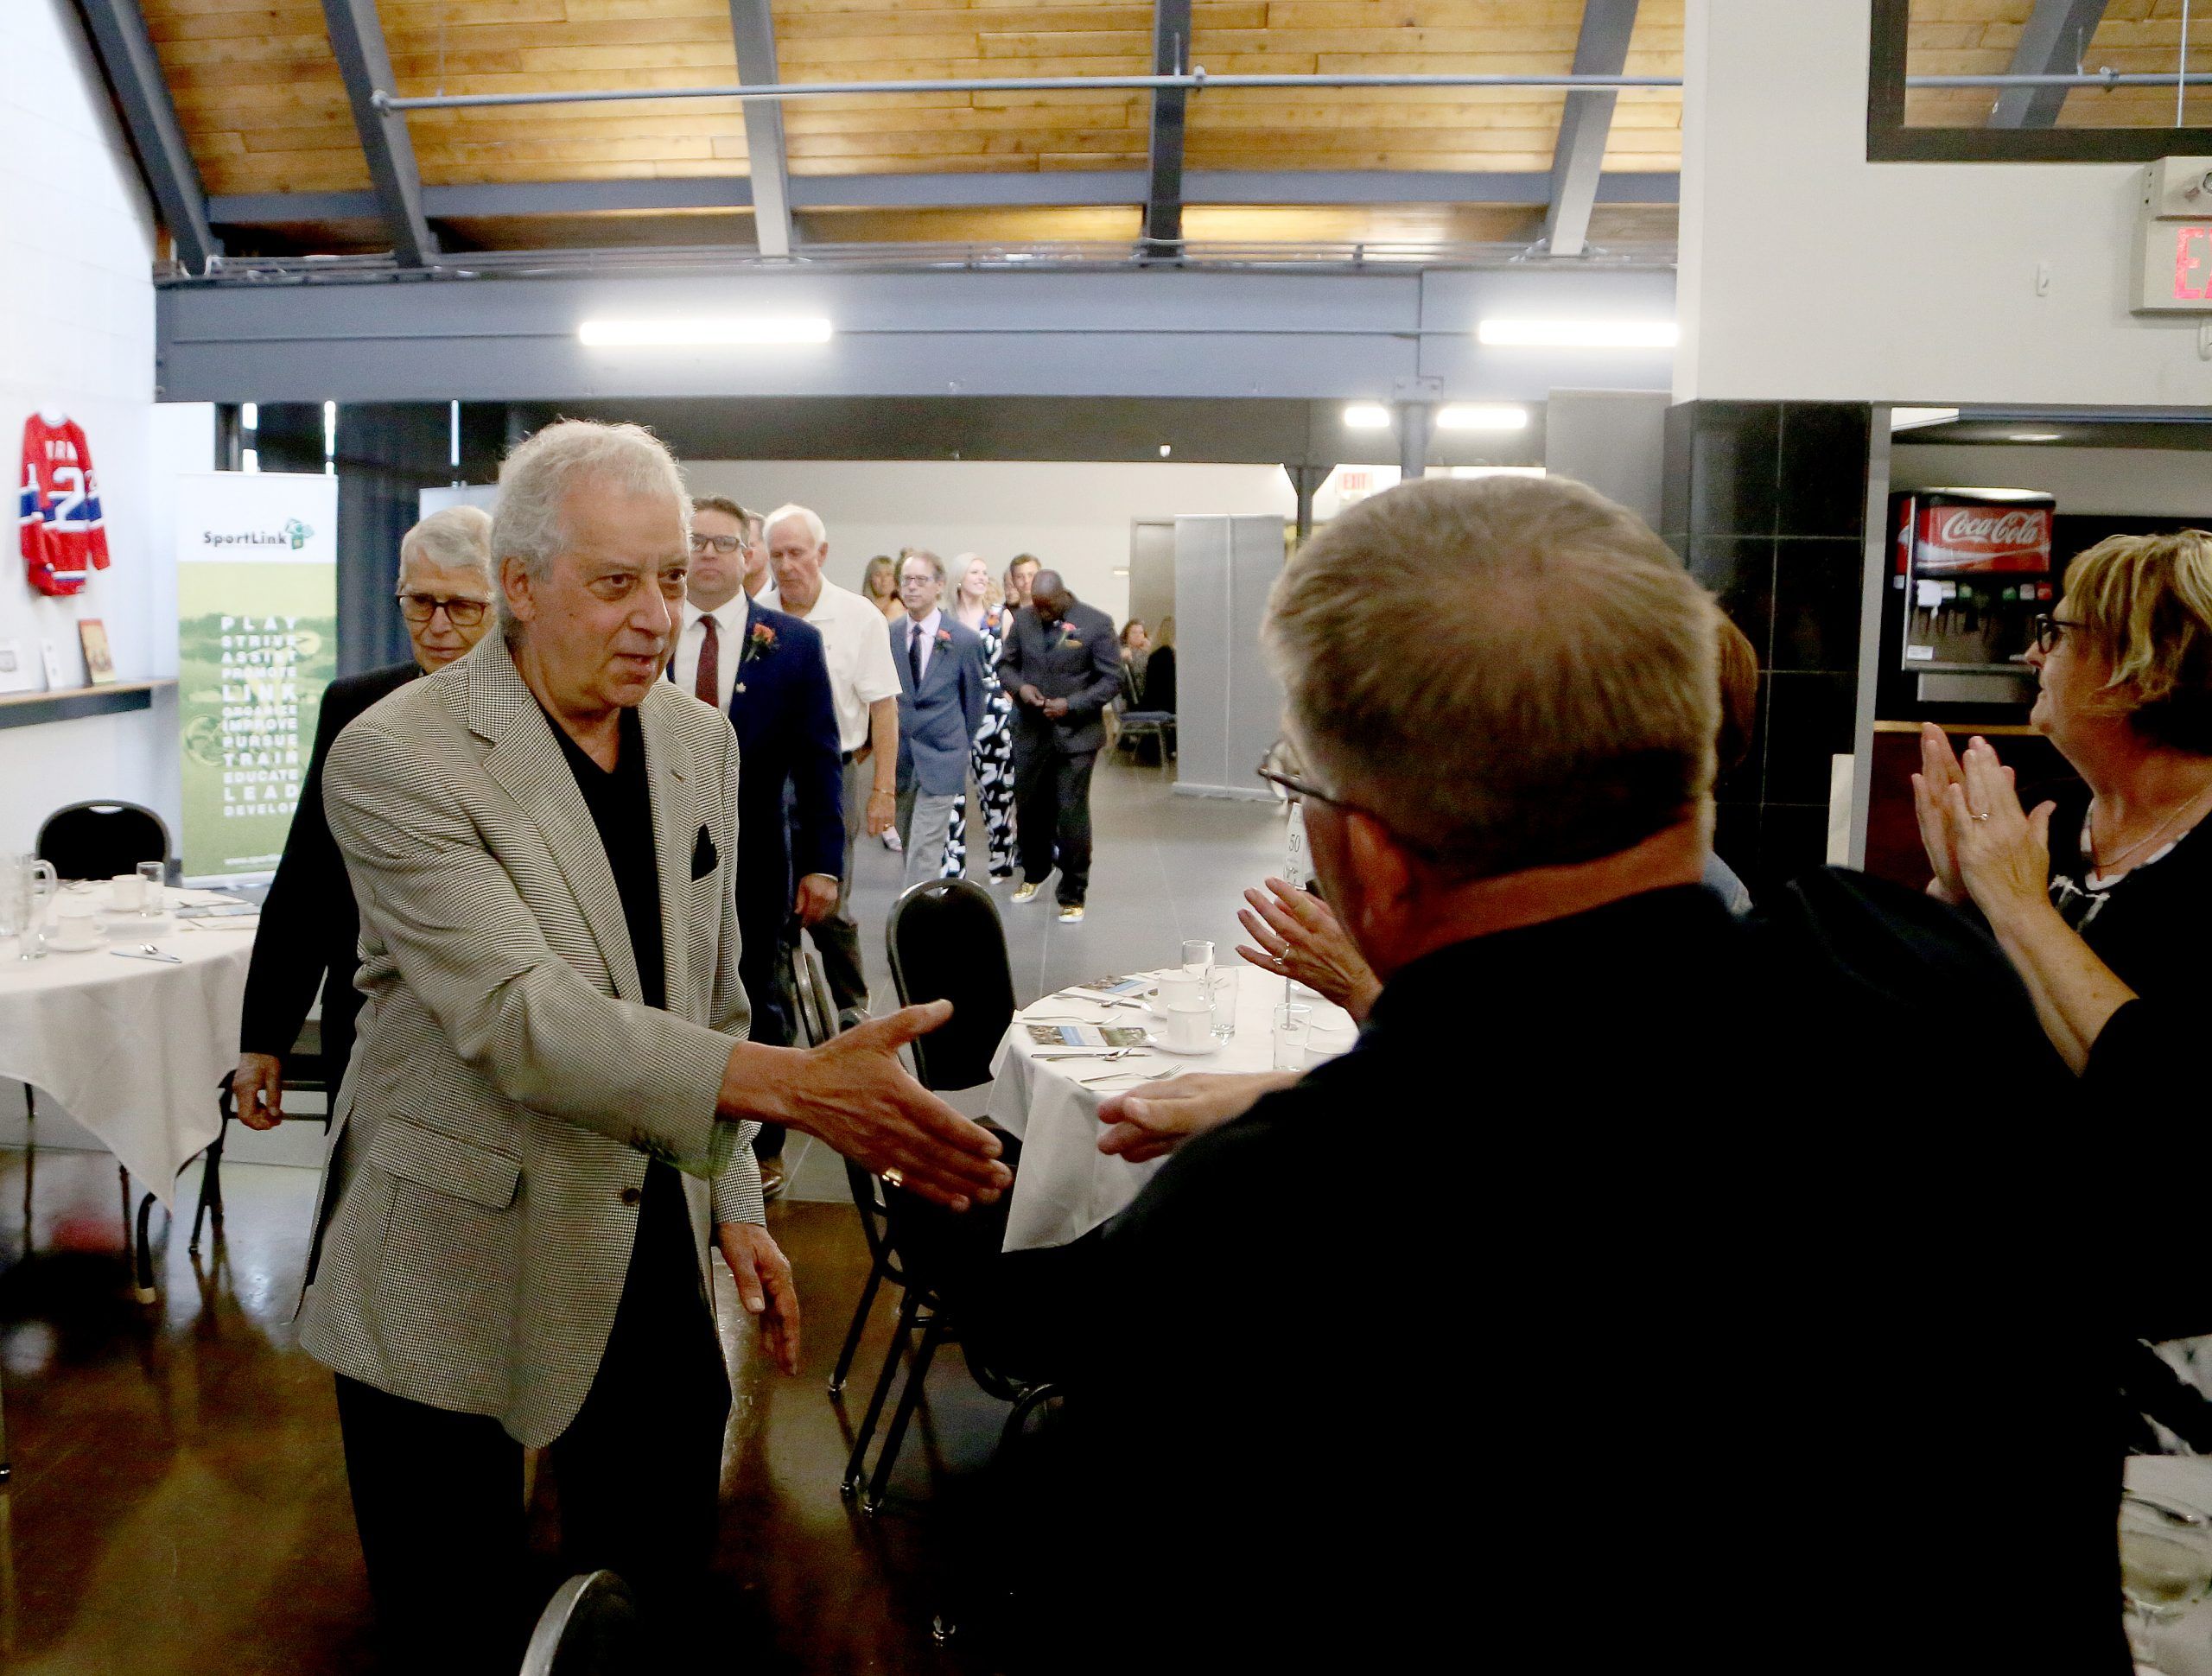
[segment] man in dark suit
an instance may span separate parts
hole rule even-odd
[[[1977,1670],[2123,1673],[2113,1522],[2120,1468],[2095,1220],[2119,1135],[2082,1123],[2018,984],[1988,940],[1916,892],[1819,873],[1778,897],[1773,924],[1739,923],[1704,886],[1717,704],[1712,603],[1635,516],[1565,480],[1429,479],[1361,502],[1295,555],[1275,587],[1263,638],[1285,683],[1287,738],[1267,777],[1301,800],[1318,879],[1383,987],[1353,1051],[1304,1074],[1185,1077],[1103,1101],[1102,1149],[1140,1160],[1173,1151],[1128,1209],[1077,1242],[988,1259],[977,1298],[942,1291],[971,1355],[1059,1384],[1075,1483],[1041,1484],[1031,1597],[1038,1622],[1081,1628],[1038,1665],[1058,1671],[1408,1667],[1448,1644],[1501,1671],[1572,1661],[1605,1665],[1625,1648],[1725,1673],[1859,1672],[1934,1669],[1958,1648],[1959,1567],[2003,1579],[2002,1609],[1975,1615],[1967,1661]],[[1316,1193],[1311,1160],[1367,1115],[1384,1117],[1419,1164],[1391,1195]],[[1446,1401],[1411,1400],[1396,1369],[1457,1365]],[[1135,1577],[1106,1614],[1079,1608],[1105,1575]],[[2031,1346],[2031,1374],[1992,1369],[1990,1345]],[[1128,1558],[1172,1552],[1163,1571],[1135,1578]],[[1325,1387],[1329,1437],[1318,1440],[1309,1393]],[[1809,1597],[1850,1603],[1810,1623]],[[901,1235],[907,1273],[931,1254]]]
[[[740,973],[753,1009],[751,1039],[783,1047],[796,1039],[794,1000],[785,983],[785,962],[798,924],[813,925],[835,909],[843,848],[842,772],[836,722],[819,632],[794,616],[762,607],[747,591],[751,520],[744,507],[723,497],[695,498],[686,598],[669,678],[729,715],[740,745],[739,818],[736,888],[741,948]],[[782,1126],[766,1125],[754,1142],[766,1192],[772,1197],[782,1184]]]
[[[1104,613],[1077,600],[1056,571],[1039,570],[1031,585],[1029,606],[1015,613],[997,670],[1001,683],[1019,699],[1014,749],[1017,835],[1025,879],[1012,898],[1018,904],[1033,899],[1057,861],[1061,875],[1056,895],[1062,922],[1079,922],[1084,917],[1091,854],[1089,789],[1096,754],[1104,743],[1103,712],[1120,691],[1120,658],[1112,621]]]
[[[331,743],[353,719],[417,676],[442,667],[471,650],[491,627],[493,592],[489,555],[490,515],[478,507],[457,506],[430,515],[402,537],[397,600],[416,654],[411,661],[334,681],[323,692],[307,773],[280,863],[263,907],[247,980],[233,1091],[238,1115],[251,1127],[267,1130],[281,1121],[283,1071],[319,990],[323,993],[320,1057],[334,1091],[350,1056],[361,998],[352,984],[357,963],[358,913],[340,853],[329,832],[322,797],[322,767]]]
[[[904,886],[937,878],[942,867],[953,809],[965,790],[973,740],[985,717],[986,698],[982,637],[939,608],[947,578],[942,561],[933,553],[916,549],[900,561],[899,589],[906,613],[888,626],[900,683],[897,795],[898,827],[906,859]]]

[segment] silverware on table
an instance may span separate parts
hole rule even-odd
[[[114,949],[109,951],[118,957],[149,960],[162,963],[184,963],[182,957],[162,950],[151,943],[143,943],[136,949]]]
[[[1099,1077],[1079,1079],[1080,1086],[1089,1086],[1119,1080],[1131,1080],[1136,1082],[1160,1080],[1177,1075],[1179,1068],[1171,1066],[1157,1071],[1126,1071],[1113,1073]]]

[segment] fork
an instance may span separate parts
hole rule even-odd
[[[1151,1072],[1130,1071],[1113,1073],[1099,1077],[1080,1079],[1081,1086],[1092,1086],[1108,1082],[1128,1079],[1139,1082],[1162,1079],[1177,1075],[1179,1068],[1171,1066],[1161,1070]]]

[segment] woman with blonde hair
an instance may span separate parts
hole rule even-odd
[[[869,560],[863,575],[861,594],[890,622],[903,614],[904,607],[899,596],[897,577],[898,562],[889,555],[879,554]]]
[[[1985,739],[1974,738],[1961,760],[1938,727],[1923,727],[1923,771],[1913,778],[1916,814],[1933,873],[1930,893],[1979,910],[2026,986],[2048,1037],[2075,1071],[2146,1064],[2190,1040],[2202,1003],[2209,1000],[2201,932],[2212,915],[2212,835],[2196,836],[2212,809],[2212,532],[2110,537],[2069,564],[2063,599],[2036,623],[2036,642],[2025,657],[2040,685],[2031,716],[2087,785],[2024,812],[2012,779]]]
[[[996,882],[1012,878],[1014,864],[1014,802],[1012,759],[1014,732],[1013,702],[996,676],[996,664],[1004,645],[1009,615],[1001,590],[982,556],[969,552],[957,558],[950,568],[955,592],[948,607],[959,621],[982,636],[984,649],[986,708],[971,746],[971,771],[979,795],[987,832],[988,876]],[[964,872],[967,798],[963,796],[953,807],[941,877],[959,877]]]

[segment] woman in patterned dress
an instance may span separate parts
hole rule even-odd
[[[969,554],[956,561],[953,570],[958,579],[952,609],[958,620],[981,635],[984,644],[987,699],[985,715],[972,743],[971,770],[980,794],[987,830],[989,875],[994,881],[1011,879],[1014,869],[1014,801],[1012,764],[1013,703],[996,677],[996,666],[1009,625],[1003,596],[981,555]],[[941,877],[958,877],[965,868],[965,796],[953,808]]]

